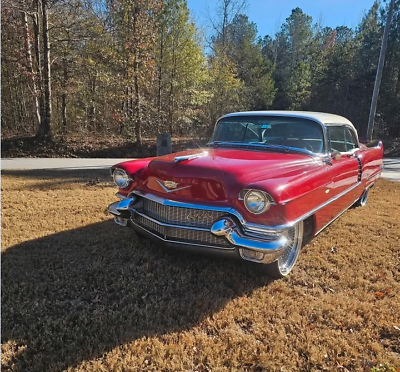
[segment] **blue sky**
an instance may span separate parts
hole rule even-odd
[[[260,36],[268,35],[273,36],[280,27],[280,26],[290,14],[292,9],[299,7],[307,14],[312,16],[314,23],[320,21],[323,26],[335,27],[341,25],[345,25],[349,27],[355,28],[363,17],[364,13],[370,9],[373,4],[374,0],[248,0],[249,6],[247,12],[249,19],[257,24],[258,32]],[[192,15],[198,24],[207,30],[207,13],[212,12],[215,8],[216,0],[187,0],[188,5]]]

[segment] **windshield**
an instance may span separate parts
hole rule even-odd
[[[231,142],[247,144],[262,144],[274,146],[282,146],[296,148],[310,151],[314,153],[322,153],[324,149],[323,132],[321,126],[316,122],[306,119],[291,117],[265,116],[236,116],[234,117],[222,118],[218,123],[212,137],[211,142]]]

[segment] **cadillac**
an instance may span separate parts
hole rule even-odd
[[[355,127],[345,117],[324,113],[284,111],[257,111],[232,113],[219,118],[211,139],[205,148],[150,158],[127,161],[111,167],[112,177],[119,189],[117,195],[120,200],[111,204],[108,209],[117,224],[131,227],[139,234],[152,239],[167,246],[179,247],[189,251],[210,252],[254,262],[268,275],[274,278],[284,277],[291,271],[295,264],[302,246],[353,205],[365,206],[369,191],[382,171],[383,146],[379,140],[366,145],[360,143]]]

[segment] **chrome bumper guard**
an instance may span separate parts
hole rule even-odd
[[[134,196],[111,204],[108,208],[109,213],[113,215],[116,223],[122,226],[127,226],[130,221],[133,225],[133,227],[146,232],[164,242],[169,243],[176,243],[182,245],[202,247],[219,251],[236,250],[242,259],[259,263],[267,264],[276,261],[283,254],[285,249],[288,244],[288,240],[284,234],[286,230],[282,230],[282,236],[278,231],[274,231],[273,234],[268,234],[246,235],[246,231],[235,218],[229,216],[225,216],[216,221],[209,229],[184,226],[164,223],[147,216],[134,207],[138,199]],[[202,233],[211,234],[210,238],[224,238],[225,245],[203,244],[198,244],[189,242],[179,241],[154,233],[162,228],[166,228],[174,230],[183,229],[190,233]],[[138,224],[134,217],[146,218],[153,227],[153,232],[141,224]],[[208,240],[213,242],[213,239]]]

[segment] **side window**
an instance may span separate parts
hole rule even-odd
[[[346,144],[344,127],[342,126],[336,126],[338,127],[332,126],[334,127],[328,127],[329,146],[331,152],[335,151],[342,152],[346,152]]]
[[[345,130],[346,148],[347,151],[350,151],[356,148],[358,148],[358,144],[353,132],[348,128],[346,126]]]

